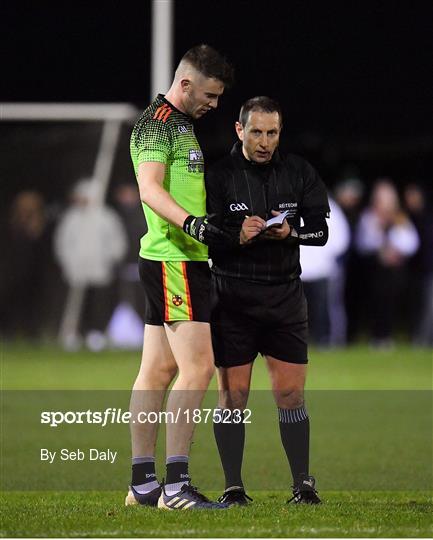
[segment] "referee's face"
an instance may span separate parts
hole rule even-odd
[[[195,119],[201,118],[205,114],[212,109],[216,109],[218,105],[218,100],[224,90],[224,84],[219,80],[212,78],[207,78],[200,74],[196,74],[198,75],[190,78],[186,93],[184,105],[188,115]]]
[[[259,163],[266,163],[270,161],[279,143],[281,128],[280,118],[277,112],[267,113],[269,112],[253,111],[249,113],[248,120],[245,126],[236,121],[236,131],[239,138],[242,142],[243,155],[249,160]]]

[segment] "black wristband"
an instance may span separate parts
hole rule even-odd
[[[191,224],[195,218],[195,216],[191,215],[189,215],[185,220],[183,224],[183,230],[186,234],[190,234],[190,228]]]

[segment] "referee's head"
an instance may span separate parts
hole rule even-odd
[[[266,96],[256,96],[246,101],[242,106],[240,112],[239,119],[236,123],[235,128],[238,136],[242,144],[242,150],[246,159],[260,164],[264,164],[269,162],[278,146],[282,125],[282,112],[279,103],[272,99]]]

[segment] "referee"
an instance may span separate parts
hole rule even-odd
[[[293,503],[320,504],[315,487],[315,479],[309,475],[309,418],[303,399],[307,361],[307,307],[300,278],[299,245],[324,246],[328,236],[327,219],[329,208],[325,186],[312,166],[302,158],[291,154],[284,157],[277,151],[282,125],[282,114],[279,104],[270,98],[261,96],[250,99],[242,106],[239,119],[235,126],[239,140],[228,155],[210,169],[206,177],[207,209],[213,224],[231,236],[231,245],[222,249],[210,248],[209,253],[212,263],[212,304],[211,327],[215,361],[218,370],[219,408],[244,410],[247,405],[253,362],[259,352],[266,361],[278,410],[281,438],[293,476]],[[214,432],[225,475],[225,491],[219,501],[231,504],[248,504],[241,473],[245,434],[243,423],[237,423],[234,418],[232,423],[214,423]],[[266,228],[266,221],[286,211],[288,215],[280,226]]]

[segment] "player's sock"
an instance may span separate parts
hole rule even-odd
[[[241,413],[241,421],[237,423],[231,421],[230,423],[226,422],[214,422],[213,424],[215,437],[225,477],[225,489],[232,487],[243,487],[241,472],[244,449],[245,437],[245,425],[243,421],[243,413]],[[220,409],[222,412],[224,409]]]
[[[309,463],[309,443],[310,427],[308,414],[304,406],[294,409],[286,409],[278,408],[280,433],[282,442],[288,459],[295,486],[303,474],[308,475]]]
[[[143,456],[141,457],[136,457],[132,458],[132,477],[131,484],[138,493],[145,494],[157,488],[159,484],[156,479],[155,466],[155,458],[151,456]]]
[[[165,493],[169,496],[173,495],[181,490],[182,486],[190,482],[190,477],[188,471],[188,456],[182,455],[175,455],[167,458],[166,465],[166,474]]]

